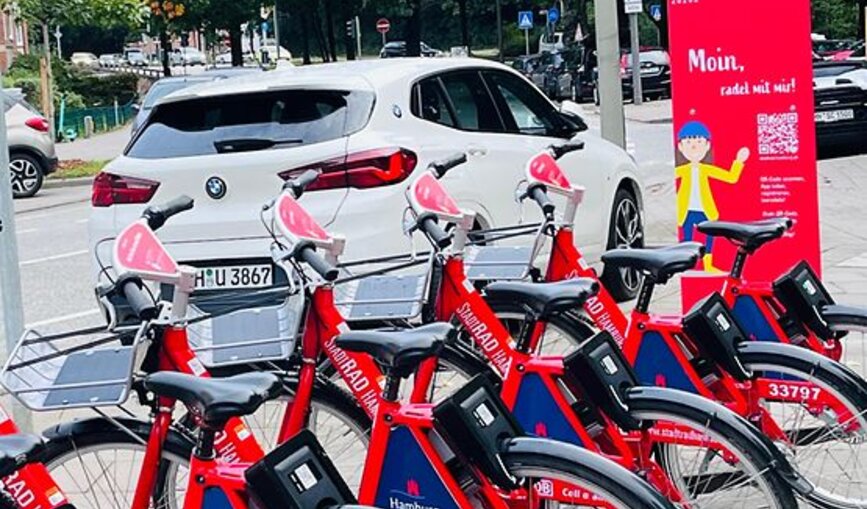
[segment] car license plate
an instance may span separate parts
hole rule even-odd
[[[659,68],[655,66],[651,66],[653,67],[645,67],[641,68],[640,73],[642,75],[651,75],[656,74],[659,72]]]
[[[838,110],[815,112],[815,119],[816,122],[828,123],[846,120],[853,120],[855,117],[853,109],[847,109],[843,110]]]
[[[274,270],[272,265],[267,264],[259,265],[216,266],[206,267],[199,267],[195,286],[197,290],[233,289],[246,288],[262,288],[272,286],[274,279]]]

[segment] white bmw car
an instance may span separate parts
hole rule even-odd
[[[198,284],[205,290],[268,286],[276,282],[269,255],[269,239],[260,221],[261,206],[279,193],[285,178],[312,167],[323,171],[315,189],[305,194],[301,203],[330,231],[347,237],[346,260],[408,251],[408,244],[402,232],[402,214],[406,206],[404,191],[410,178],[434,160],[465,151],[470,161],[446,175],[444,183],[464,208],[476,211],[480,229],[518,223],[522,212],[513,197],[528,158],[549,145],[577,137],[585,142],[585,150],[568,154],[560,161],[572,182],[587,188],[576,226],[576,242],[591,260],[607,248],[642,244],[642,186],[633,160],[623,150],[589,133],[579,116],[562,111],[521,75],[502,64],[476,59],[417,59],[403,58],[309,66],[230,79],[186,89],[162,99],[125,150],[94,181],[90,226],[91,244],[112,236],[136,218],[145,206],[186,194],[195,199],[195,209],[174,217],[159,233],[175,259],[203,268]],[[621,298],[631,297],[637,289],[617,272],[604,275],[613,293]],[[526,204],[524,220],[539,218],[532,204]],[[108,253],[108,244],[101,245],[101,253]]]

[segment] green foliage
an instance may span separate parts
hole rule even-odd
[[[858,22],[859,18],[858,12],[859,8],[857,0],[812,0],[813,31],[824,35],[829,38],[835,39],[840,38],[854,38],[859,30]]]

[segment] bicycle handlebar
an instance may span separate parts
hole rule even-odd
[[[169,218],[184,211],[192,209],[194,205],[194,200],[187,195],[183,195],[161,205],[151,205],[144,210],[141,217],[146,220],[150,228],[155,231],[162,227]]]
[[[583,150],[585,145],[583,141],[579,140],[574,140],[559,144],[554,144],[548,147],[555,159],[559,159],[566,154],[574,151]]]
[[[297,199],[301,197],[305,190],[319,178],[321,172],[316,170],[310,169],[293,178],[288,179],[284,184],[282,188],[284,190],[291,190],[295,199]]]
[[[119,280],[117,284],[121,293],[128,303],[137,317],[144,321],[151,320],[157,317],[158,313],[158,308],[151,297],[143,290],[143,281],[138,277],[129,277]]]
[[[339,275],[339,270],[317,253],[313,244],[309,242],[301,242],[295,249],[293,256],[295,259],[306,263],[325,280],[331,282],[335,281]]]
[[[417,227],[426,235],[436,247],[443,249],[449,246],[452,241],[452,235],[439,226],[437,215],[427,212],[422,214],[417,218],[416,223]]]
[[[438,178],[442,178],[447,172],[455,167],[467,162],[467,157],[465,153],[461,152],[462,153],[457,153],[443,159],[429,163],[429,168],[432,169]]]
[[[548,196],[546,187],[542,184],[531,184],[527,191],[527,195],[537,203],[546,217],[551,217],[555,210],[555,206]]]

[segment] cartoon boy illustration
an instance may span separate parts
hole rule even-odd
[[[730,184],[737,183],[743,171],[745,161],[750,157],[750,150],[745,147],[740,149],[730,169],[726,170],[712,164],[712,136],[706,125],[698,121],[690,121],[683,125],[677,135],[677,152],[675,176],[679,183],[677,194],[678,225],[682,227],[684,241],[693,241],[695,225],[706,220],[718,220],[719,214],[710,186],[710,178]],[[704,270],[714,272],[719,271],[713,265],[713,237],[706,237],[706,253],[703,260]]]

